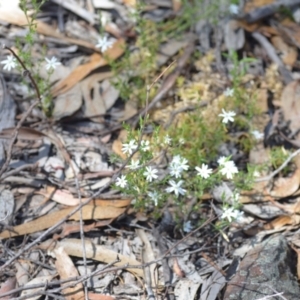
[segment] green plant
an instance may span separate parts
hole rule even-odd
[[[25,68],[29,72],[33,79],[36,85],[35,90],[39,90],[40,101],[42,109],[46,116],[51,116],[53,106],[52,97],[49,92],[50,84],[50,77],[54,70],[56,66],[61,63],[52,60],[54,59],[49,60],[46,58],[47,63],[46,67],[48,71],[47,73],[47,77],[43,78],[39,75],[42,62],[45,60],[46,54],[46,50],[44,46],[39,58],[33,57],[32,53],[33,53],[34,40],[37,30],[37,26],[36,22],[37,16],[42,6],[47,0],[37,1],[39,0],[32,0],[30,3],[30,7],[26,0],[20,0],[20,7],[24,13],[26,17],[27,21],[27,26],[28,30],[23,40],[19,39],[21,38],[16,39],[17,57],[19,61],[18,69],[22,72]],[[23,83],[30,86],[32,82],[28,82],[25,75],[22,79]],[[29,10],[31,13],[29,16]],[[21,67],[21,61],[23,65]]]

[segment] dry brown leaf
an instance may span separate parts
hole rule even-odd
[[[75,112],[79,110],[82,104],[82,92],[79,85],[76,85],[64,93],[59,95],[58,96],[54,101],[53,117],[56,119],[61,119],[61,118],[73,115]]]
[[[37,192],[36,193],[40,194],[58,203],[69,206],[75,206],[80,204],[80,200],[79,199],[74,197],[69,191],[65,190],[57,190],[53,187],[49,186],[48,185],[45,192],[45,190],[41,190]],[[81,200],[84,201],[84,200],[85,199]]]
[[[300,127],[300,81],[296,80],[288,84],[284,89],[282,93],[281,100],[281,105],[285,120],[290,122],[290,128],[292,131],[292,133],[296,133],[296,131],[298,131]]]
[[[56,85],[54,87],[51,92],[54,97],[58,96],[60,94],[64,93],[70,89],[94,70],[100,67],[107,65],[107,61],[103,56],[98,53],[93,53],[95,54],[91,55],[89,60],[87,63],[80,65],[71,72],[66,78],[61,81]],[[104,53],[111,59],[116,59],[123,54],[125,47],[125,41],[122,39],[120,39],[114,43],[112,47]]]
[[[46,136],[45,135],[45,134],[37,130],[30,128],[25,127],[21,127],[18,131],[18,139],[25,140],[29,140],[33,141],[38,140]],[[15,128],[4,128],[0,133],[0,138],[11,139],[13,134],[15,130]]]
[[[260,181],[262,182],[255,182],[253,187],[252,190],[248,191],[242,191],[239,198],[239,202],[244,204],[247,203],[263,202],[271,200],[270,199],[270,198],[268,190],[268,182],[264,181]]]
[[[120,254],[105,247],[94,243],[86,239],[85,240],[86,257],[89,259],[92,259],[106,263],[111,263],[119,257],[120,262],[116,262],[114,266],[125,266],[127,263],[131,266],[137,265],[138,267],[140,264],[138,261],[130,257]],[[39,247],[46,250],[51,250],[51,247],[63,247],[67,254],[72,256],[81,257],[83,256],[82,249],[82,241],[79,239],[65,239],[59,242],[55,242],[50,240],[48,240],[40,245]],[[143,273],[142,269],[134,268],[125,268],[138,276],[143,277]]]
[[[76,224],[72,224],[64,223],[61,228],[61,232],[58,234],[54,234],[53,236],[53,240],[59,240],[73,233],[77,233],[80,232],[81,228],[80,224],[77,222]],[[84,232],[88,232],[96,228],[101,227],[107,226],[111,224],[112,223],[114,219],[110,219],[108,220],[104,220],[98,221],[88,225],[83,225],[83,230]]]
[[[115,300],[116,298],[112,296],[108,295],[101,294],[89,292],[88,295],[89,300]]]
[[[111,95],[108,100],[106,96],[105,98],[105,93],[109,92],[108,90],[104,90],[101,83],[103,80],[112,76],[112,72],[101,72],[103,73],[98,73],[88,77],[81,82],[81,89],[84,101],[83,112],[85,117],[90,118],[95,122],[103,122],[103,115],[110,109],[117,99],[116,95]]]
[[[259,27],[259,32],[265,36],[268,37],[270,37],[274,35],[278,35],[280,34],[278,30],[274,27],[266,26],[263,26]]]
[[[69,214],[74,208],[72,206],[71,208],[63,209],[54,213],[49,214],[36,219],[30,222],[16,226],[10,231],[6,230],[0,233],[0,238],[6,238],[28,234],[41,231],[46,229],[54,225]],[[105,207],[90,205],[85,205],[82,209],[82,214],[83,220],[104,219],[113,219],[119,216],[125,212],[125,208],[121,208],[113,207],[109,206]],[[78,212],[69,218],[69,220],[80,220],[80,213]]]
[[[292,225],[294,226],[299,225],[300,221],[300,216],[295,214],[294,215],[288,216],[289,215],[284,215],[277,218],[272,221],[271,222],[264,225],[264,229],[267,230],[279,229],[287,225]]]
[[[297,198],[295,203],[290,204],[284,203],[285,204],[281,204],[278,202],[273,202],[273,204],[281,209],[286,212],[292,214],[299,214],[300,212],[300,198]]]
[[[47,186],[46,190],[40,190],[35,193],[40,194],[58,203],[70,206],[75,206],[80,204],[80,200],[79,199],[74,197],[69,191],[65,190],[59,190],[51,186]],[[91,201],[90,205],[106,207],[126,207],[131,204],[131,199],[116,199],[106,200],[100,199],[96,199]],[[88,199],[86,198],[82,198],[82,201],[86,201]]]
[[[292,21],[288,18],[285,18],[279,25],[278,31],[279,30],[281,34],[281,35],[292,43],[299,48],[300,48],[300,26],[296,22]]]
[[[127,121],[128,120],[137,114],[138,112],[136,105],[129,100],[125,104],[125,108],[123,112],[122,111],[122,116],[119,118],[118,119],[119,122]]]
[[[182,1],[180,0],[172,0],[172,7],[175,13],[176,12],[177,12],[181,9],[182,5]]]
[[[270,195],[274,197],[283,198],[289,196],[293,194],[298,190],[300,182],[300,169],[297,169],[294,174],[290,177],[286,178],[279,178],[275,181],[274,186],[274,188],[270,191]]]
[[[126,5],[133,7],[136,7],[136,0],[122,0],[122,2]]]
[[[118,139],[114,140],[112,147],[112,150],[123,159],[125,160],[128,157],[122,151],[122,143],[124,143],[125,142],[127,138],[127,134],[126,130],[121,130],[119,134]]]
[[[125,160],[127,158],[126,153],[125,155],[122,151],[122,142],[119,140],[114,140],[113,145],[112,143],[112,148],[113,152],[120,156],[121,158]]]
[[[16,287],[16,278],[12,277],[11,277],[6,280],[6,281],[1,284],[0,293],[0,295],[4,295],[3,294],[11,291],[15,289]],[[10,296],[1,297],[1,300],[7,300],[12,299],[13,296],[14,298],[14,295],[10,295]]]
[[[185,273],[180,266],[178,262],[178,260],[175,256],[173,259],[173,270],[176,275],[180,278],[184,278],[186,275]]]
[[[118,199],[108,200],[96,199],[91,202],[91,204],[94,204],[96,206],[101,206],[106,207],[104,206],[121,207],[125,207],[129,206],[132,200],[130,199]]]
[[[270,4],[274,2],[274,0],[249,0],[251,1],[246,1],[244,7],[244,11],[245,13],[249,13],[250,11],[260,7],[263,6]]]
[[[260,26],[260,23],[257,22],[257,23],[250,24],[242,20],[240,20],[239,22],[238,20],[239,27],[240,27],[249,32],[252,32],[257,31]]]
[[[58,247],[52,252],[54,252],[56,259],[55,263],[56,269],[59,275],[61,280],[65,280],[74,277],[79,276],[79,274],[73,263],[71,259],[64,249],[63,247]],[[82,283],[77,283],[75,286],[71,287],[63,288],[62,293],[66,300],[80,300],[84,299],[84,294],[83,287]],[[68,283],[64,284],[61,284],[61,286],[68,285]]]
[[[279,51],[281,55],[280,56],[284,64],[291,66],[295,66],[294,65],[297,59],[298,52],[296,47],[288,45],[283,39],[281,36],[275,36],[271,38],[271,41],[275,48]]]

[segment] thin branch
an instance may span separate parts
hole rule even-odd
[[[255,182],[269,181],[270,180],[275,176],[283,169],[287,166],[290,161],[299,154],[300,154],[300,149],[298,149],[288,157],[284,163],[277,169],[269,175],[268,176],[256,179]]]

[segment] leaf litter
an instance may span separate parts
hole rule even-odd
[[[83,299],[86,292],[90,299],[146,299],[146,295],[162,300],[167,295],[180,299],[215,299],[224,295],[227,271],[234,254],[243,252],[257,237],[257,244],[267,235],[283,232],[294,248],[299,246],[299,156],[289,166],[289,173],[279,172],[269,178],[270,170],[262,170],[251,191],[242,191],[239,199],[245,213],[242,226],[236,223],[216,237],[212,234],[214,225],[210,215],[213,211],[217,216],[225,194],[229,193],[225,202],[232,203],[232,187],[225,183],[202,197],[202,209],[182,217],[182,222],[195,222],[200,214],[209,221],[196,230],[179,231],[174,221],[176,206],[169,202],[161,219],[155,220],[145,212],[140,212],[132,208],[133,199],[108,187],[117,170],[107,159],[114,152],[122,157],[122,143],[127,139],[121,123],[136,124],[133,119],[150,111],[151,120],[167,128],[174,126],[181,127],[190,117],[189,112],[201,106],[200,115],[214,124],[219,108],[227,101],[224,92],[231,82],[224,71],[233,68],[229,61],[221,59],[221,51],[245,51],[259,58],[242,78],[242,82],[249,95],[257,95],[262,113],[254,117],[251,126],[266,134],[242,157],[259,166],[270,161],[270,147],[278,146],[290,149],[299,147],[299,116],[298,107],[299,64],[297,60],[300,28],[296,17],[297,3],[293,20],[275,15],[276,1],[249,1],[237,16],[221,19],[219,26],[208,19],[197,24],[193,33],[179,39],[169,38],[158,47],[159,54],[153,68],[157,74],[163,74],[157,80],[159,86],[147,109],[138,103],[136,91],[132,90],[126,104],[122,103],[122,96],[113,83],[114,75],[108,67],[126,54],[125,47],[129,47],[134,65],[130,75],[121,73],[122,83],[135,76],[147,76],[147,70],[140,67],[145,53],[133,41],[140,33],[135,30],[136,23],[131,14],[136,7],[136,1],[95,1],[71,1],[46,3],[37,21],[37,31],[34,56],[41,57],[43,44],[48,44],[47,57],[57,56],[65,62],[50,75],[51,93],[53,100],[53,118],[46,120],[38,107],[34,108],[18,131],[16,142],[10,150],[7,142],[15,132],[15,125],[26,112],[34,100],[24,92],[21,81],[15,80],[16,72],[1,74],[0,160],[3,167],[0,199],[1,249],[1,297],[23,297],[29,299],[63,296],[67,299]],[[19,37],[27,21],[19,6],[19,1],[0,1],[1,42],[13,46],[12,38]],[[149,1],[140,15],[157,23],[179,17],[185,11],[180,0]],[[95,46],[101,35],[95,28],[100,25],[98,12],[101,19],[108,18],[104,30],[114,36],[114,43],[104,54]],[[104,191],[93,200],[93,191],[99,189]],[[200,49],[202,56],[191,58],[196,49]],[[16,271],[6,272],[8,266],[14,267]],[[41,70],[40,75],[45,79],[47,74]],[[263,23],[259,21],[268,17],[270,21]],[[217,250],[216,242],[222,250],[222,255]],[[223,145],[223,151],[228,151],[228,145]],[[6,166],[7,152],[11,155]],[[241,137],[251,133],[242,132]],[[84,233],[84,243],[80,238]],[[61,19],[59,11],[65,16]]]

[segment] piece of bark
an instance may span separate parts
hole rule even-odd
[[[299,299],[300,289],[296,277],[296,271],[297,259],[296,255],[289,246],[285,238],[281,235],[271,238],[257,246],[248,252],[240,264],[239,269],[233,278],[228,283],[225,292],[223,300],[250,300],[263,298],[278,293],[282,293],[281,295],[284,299],[293,300]],[[278,296],[276,297],[272,297],[272,299],[283,299]]]

